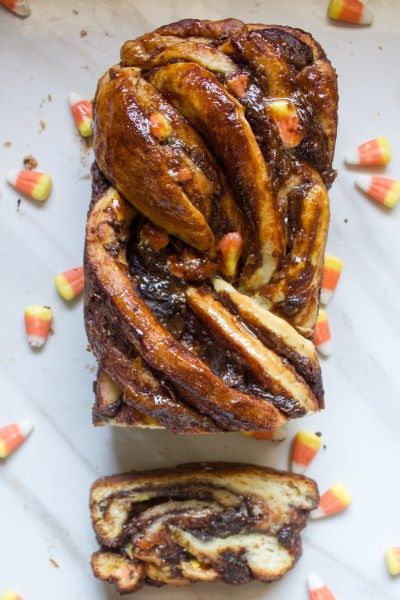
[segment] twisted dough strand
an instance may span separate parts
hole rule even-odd
[[[94,146],[97,163],[107,181],[94,188],[94,199],[89,213],[86,246],[86,308],[88,337],[103,369],[122,387],[123,403],[177,432],[274,428],[286,418],[318,410],[324,403],[318,361],[305,342],[313,333],[318,307],[322,265],[329,218],[327,189],[333,180],[332,160],[336,136],[337,114],[336,75],[319,44],[306,32],[288,27],[243,23],[234,19],[219,21],[183,20],[123,44],[120,64],[111,68],[99,81],[94,108]],[[108,204],[115,197],[128,215],[127,201],[137,209],[130,230]],[[226,342],[226,365],[222,367],[213,355],[210,339]],[[106,227],[111,239],[105,244],[101,233]],[[163,399],[162,408],[156,406],[157,389]]]

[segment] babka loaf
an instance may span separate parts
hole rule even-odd
[[[306,524],[307,514],[318,505],[318,491],[315,483],[306,477],[250,465],[223,463],[182,465],[177,468],[107,477],[97,480],[92,487],[90,503],[93,525],[102,549],[92,555],[92,567],[96,577],[115,584],[120,593],[134,592],[143,585],[182,585],[199,581],[221,581],[232,584],[242,584],[254,579],[269,582],[280,578],[293,567],[301,552],[300,532]]]
[[[276,429],[289,419],[319,410],[324,404],[319,362],[311,340],[318,308],[322,265],[329,218],[328,188],[335,177],[332,165],[337,123],[336,75],[320,46],[304,31],[280,26],[248,25],[233,19],[219,21],[184,20],[123,44],[120,62],[100,78],[94,104],[94,139],[93,194],[87,222],[85,254],[85,322],[90,345],[100,364],[94,412],[94,423],[168,428],[177,433],[196,433]]]

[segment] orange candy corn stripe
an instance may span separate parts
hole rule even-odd
[[[379,165],[386,165],[391,159],[391,146],[388,138],[381,136],[363,143],[354,151],[347,154],[344,160],[349,164],[364,166]]]
[[[269,102],[266,107],[267,111],[277,127],[282,141],[286,148],[292,148],[299,145],[303,137],[302,128],[300,124],[297,109],[295,105],[291,100],[283,99],[276,99]]]
[[[253,438],[258,440],[265,441],[283,441],[286,437],[286,432],[283,426],[279,428],[271,431],[265,431],[243,432],[244,436]]]
[[[244,97],[247,91],[249,80],[249,75],[242,73],[235,75],[226,82],[226,85],[229,91],[234,94],[238,99]]]
[[[311,511],[310,516],[311,518],[316,519],[329,516],[344,511],[351,503],[351,496],[345,487],[340,484],[335,484],[330,488],[321,496],[319,505],[317,509]]]
[[[293,440],[291,451],[291,472],[299,474],[304,473],[306,469],[314,458],[322,444],[321,437],[312,432],[306,431],[299,431],[296,435]]]
[[[371,11],[359,0],[331,0],[328,10],[328,14],[331,19],[338,20],[350,23],[357,24],[368,25],[372,24],[374,17]]]
[[[29,5],[26,0],[0,0],[0,3],[3,5],[15,14],[20,17],[28,17],[31,13]]]
[[[388,548],[385,554],[385,557],[387,569],[391,576],[395,576],[400,575],[400,547],[392,547]]]
[[[384,205],[389,208],[393,208],[400,200],[400,180],[396,180],[389,178],[378,176],[367,176],[363,177],[356,178],[356,185],[370,197],[379,203]]]
[[[310,574],[307,579],[309,594],[309,600],[336,600],[332,593],[329,589],[318,576],[314,574]]]
[[[76,125],[80,133],[84,137],[88,137],[92,135],[93,114],[92,103],[88,100],[82,97],[75,92],[71,92],[69,98],[69,102],[72,114]]]
[[[321,290],[321,304],[327,305],[337,285],[343,266],[343,261],[339,258],[332,256],[325,256],[323,271],[322,275]]]
[[[78,296],[83,291],[84,285],[83,267],[78,267],[66,271],[57,275],[54,280],[56,288],[63,299],[67,300],[71,300]]]
[[[320,307],[318,314],[313,340],[314,343],[317,349],[322,356],[329,356],[331,353],[331,336],[329,324],[327,319],[326,312]]]
[[[151,135],[155,138],[161,142],[166,140],[172,133],[172,127],[170,121],[165,117],[163,113],[159,112],[155,112],[150,115],[149,120],[149,126]]]
[[[32,348],[40,348],[45,342],[49,334],[52,322],[53,314],[51,308],[38,305],[31,305],[25,308],[25,327],[28,341]]]
[[[20,171],[13,171],[7,174],[7,181],[16,188],[20,192],[38,201],[43,201],[47,199],[50,193],[52,185],[51,177],[47,174],[31,170],[24,170]]]
[[[243,238],[239,232],[231,232],[224,235],[219,242],[218,246],[221,257],[221,271],[228,279],[233,277],[236,273],[238,262],[240,258],[243,246]]]
[[[31,422],[26,420],[11,424],[4,427],[0,428],[0,458],[5,458],[13,452],[22,444],[33,429],[33,426]]]

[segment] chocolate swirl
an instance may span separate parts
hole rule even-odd
[[[92,487],[90,503],[93,525],[102,548],[92,556],[92,569],[98,578],[114,583],[121,593],[136,592],[143,584],[158,585],[168,584],[182,585],[198,581],[221,581],[236,585],[255,579],[268,582],[281,578],[296,562],[301,553],[300,532],[305,525],[307,515],[318,503],[318,491],[314,482],[304,477],[257,466],[223,463],[185,465],[172,469],[130,474],[101,478]]]

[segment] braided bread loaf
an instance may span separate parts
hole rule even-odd
[[[319,363],[311,340],[318,307],[322,263],[329,219],[327,189],[335,177],[332,166],[337,120],[336,75],[320,46],[305,32],[281,26],[247,25],[231,18],[220,22],[189,20],[171,24],[123,45],[120,64],[111,68],[99,81],[94,107],[94,140],[93,195],[88,217],[85,253],[85,320],[89,342],[100,363],[95,406],[95,423],[168,427],[177,433],[275,429],[287,419],[320,409],[324,402]]]

